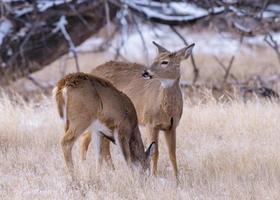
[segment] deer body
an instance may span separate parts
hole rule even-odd
[[[163,79],[162,82],[158,79],[153,79],[145,80],[141,75],[146,68],[142,65],[137,64],[114,61],[109,62],[101,65],[92,71],[92,74],[101,77],[110,81],[115,87],[119,89],[123,92],[130,97],[137,111],[137,115],[139,120],[139,123],[143,125],[149,124],[162,130],[166,130],[171,128],[171,119],[173,118],[172,126],[177,126],[181,117],[182,113],[183,102],[182,95],[179,84],[179,80],[175,80],[169,84],[167,79]]]
[[[91,75],[83,73],[74,73],[76,74],[71,74],[59,81],[54,91],[60,116],[64,118],[66,122],[65,127],[65,133],[61,140],[61,144],[66,164],[70,171],[73,172],[73,164],[71,152],[74,143],[81,134],[87,130],[90,132],[96,134],[95,143],[97,154],[97,168],[100,167],[102,159],[101,157],[104,137],[118,145],[125,160],[130,167],[137,166],[141,166],[141,169],[146,169],[149,164],[149,158],[152,152],[151,150],[154,145],[150,146],[147,152],[144,151],[144,147],[138,126],[138,121],[135,109],[131,101],[126,95],[119,91],[109,82]],[[109,153],[105,151],[107,155]]]
[[[136,109],[139,122],[143,125],[145,125],[148,131],[148,137],[150,141],[155,141],[156,145],[156,149],[155,154],[152,159],[153,169],[153,174],[156,174],[157,170],[157,163],[159,154],[158,149],[158,140],[159,130],[164,131],[169,153],[169,157],[172,164],[175,176],[177,177],[176,146],[176,128],[179,123],[182,114],[183,104],[182,94],[179,86],[180,74],[180,64],[181,60],[186,59],[191,53],[193,45],[191,45],[180,50],[172,53],[159,45],[154,43],[158,48],[159,53],[148,70],[145,66],[139,64],[123,62],[113,61],[108,62],[99,66],[92,71],[92,74],[103,78],[109,81],[117,88],[126,94],[132,101]],[[81,145],[83,160],[85,157],[85,152],[87,148],[86,144],[83,145],[83,141],[82,140]],[[146,74],[147,78],[143,78]]]

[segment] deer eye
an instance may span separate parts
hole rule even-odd
[[[169,62],[167,61],[162,61],[161,63],[161,67],[165,68],[165,66],[166,68]]]

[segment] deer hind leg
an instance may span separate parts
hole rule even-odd
[[[71,174],[72,176],[74,172],[74,170],[72,155],[72,148],[75,142],[78,137],[78,135],[76,131],[70,128],[70,129],[67,130],[61,140],[61,145],[65,161],[66,165],[68,169]]]
[[[86,160],[86,156],[88,149],[90,143],[92,139],[91,134],[89,132],[85,132],[82,136],[80,143],[80,154],[81,160]]]
[[[159,155],[158,144],[159,129],[155,128],[151,126],[148,126],[147,129],[149,131],[148,135],[149,141],[149,143],[155,142],[156,146],[155,145],[155,149],[156,147],[154,155],[152,157],[152,174],[156,176],[157,174],[157,167]]]
[[[105,161],[110,169],[114,170],[115,169],[113,164],[110,152],[110,140],[109,140],[104,137],[102,137],[102,159],[105,159]],[[86,160],[86,156],[90,142],[91,142],[92,138],[91,134],[89,132],[85,132],[82,136],[80,143],[80,154],[81,160]]]
[[[115,169],[113,164],[112,159],[110,152],[110,142],[107,138],[103,137],[102,140],[102,156],[105,160],[105,161],[110,169],[113,170]]]
[[[176,161],[176,130],[174,129],[170,129],[172,130],[165,131],[165,137],[168,148],[169,156],[170,160],[172,164],[173,169],[175,177],[178,178],[177,159]]]

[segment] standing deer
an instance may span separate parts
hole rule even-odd
[[[54,94],[57,104],[60,117],[65,119],[65,133],[61,140],[61,144],[66,164],[71,174],[73,175],[74,169],[71,151],[75,142],[80,135],[87,130],[95,134],[95,144],[97,152],[97,169],[100,168],[102,160],[101,158],[102,143],[103,138],[107,138],[111,142],[116,143],[129,167],[139,166],[140,170],[146,170],[149,166],[151,157],[155,149],[155,143],[151,144],[146,152],[144,151],[144,147],[138,125],[138,121],[136,111],[134,106],[130,99],[124,94],[116,89],[111,83],[107,81],[89,74],[81,73],[74,73],[67,76],[58,82],[54,90]]]
[[[194,44],[193,44],[172,53],[153,41],[158,50],[158,54],[149,69],[142,65],[133,63],[113,61],[108,62],[99,66],[92,71],[93,74],[109,81],[117,88],[128,96],[132,101],[135,106],[140,124],[145,125],[149,133],[148,134],[149,141],[154,141],[156,145],[155,153],[152,158],[152,172],[155,176],[157,172],[157,164],[159,155],[158,148],[158,139],[160,130],[165,132],[165,137],[172,166],[174,171],[175,177],[177,177],[178,173],[176,157],[176,130],[182,114],[183,104],[183,99],[179,84],[180,78],[180,65],[181,61],[187,59],[191,54]],[[86,132],[82,138],[80,147],[82,159],[85,159],[87,149],[91,139],[90,135]],[[110,153],[105,156],[110,159]],[[109,143],[108,141],[104,141],[105,143]]]

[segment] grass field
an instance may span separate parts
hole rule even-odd
[[[0,199],[6,200],[23,199],[118,199],[266,199],[280,199],[280,122],[280,107],[275,103],[257,101],[244,104],[237,100],[227,103],[220,104],[210,100],[205,104],[190,105],[186,103],[184,107],[184,112],[178,130],[177,152],[180,175],[180,183],[177,187],[172,177],[172,172],[165,146],[164,137],[161,137],[160,146],[159,177],[144,177],[132,176],[127,173],[127,168],[117,148],[113,146],[111,150],[116,170],[112,171],[105,168],[97,175],[95,171],[95,162],[93,148],[90,146],[88,159],[84,162],[79,161],[78,144],[73,150],[74,160],[77,171],[78,183],[73,184],[67,174],[59,143],[60,138],[63,132],[63,122],[59,119],[53,100],[47,97],[38,103],[25,103],[18,97],[11,101],[7,96],[3,95],[0,99]],[[145,133],[142,129],[143,137],[145,141]]]
[[[0,200],[37,199],[47,200],[68,199],[173,199],[280,199],[280,106],[276,103],[256,100],[243,103],[238,97],[234,100],[224,103],[218,103],[208,94],[187,99],[184,105],[184,112],[179,126],[177,130],[177,154],[180,184],[176,187],[163,135],[160,135],[160,146],[159,173],[158,177],[140,177],[126,173],[128,169],[117,148],[113,144],[111,151],[116,170],[112,171],[105,168],[97,174],[95,170],[95,156],[91,145],[88,156],[87,161],[81,162],[79,158],[78,141],[73,150],[74,162],[76,170],[77,182],[73,183],[67,173],[59,142],[63,132],[63,122],[59,119],[54,102],[50,97],[34,98],[33,94],[38,92],[38,87],[26,79],[21,79],[11,87],[28,98],[29,103],[24,102],[19,95],[12,100],[4,93],[0,93]],[[214,35],[204,35],[200,36],[195,33],[191,36],[187,35],[189,42],[195,42],[194,56],[200,71],[199,83],[204,84],[216,83],[223,79],[224,72],[214,58],[214,54],[218,57],[227,65],[231,56],[236,55],[231,72],[240,80],[247,79],[253,75],[271,76],[279,71],[279,64],[275,52],[266,45],[243,46],[239,49],[233,40],[222,41]],[[51,89],[57,80],[67,73],[76,71],[73,58],[66,60],[64,58],[56,61],[41,71],[32,75],[34,79],[42,85]],[[98,65],[114,58],[114,52],[88,53],[79,55],[79,62],[81,71],[89,72]],[[142,47],[133,39],[127,43],[130,48],[122,54],[131,61],[142,63],[148,62],[139,51]],[[183,62],[181,66],[182,80],[192,80],[192,68],[189,60]],[[183,46],[176,40],[167,34],[162,35],[168,39],[161,38],[160,43],[166,43],[167,48],[178,49]],[[143,139],[147,148],[145,130],[141,129]],[[151,43],[147,48],[155,53],[155,49]],[[278,92],[280,87],[275,87]],[[233,52],[224,51],[229,49]]]

